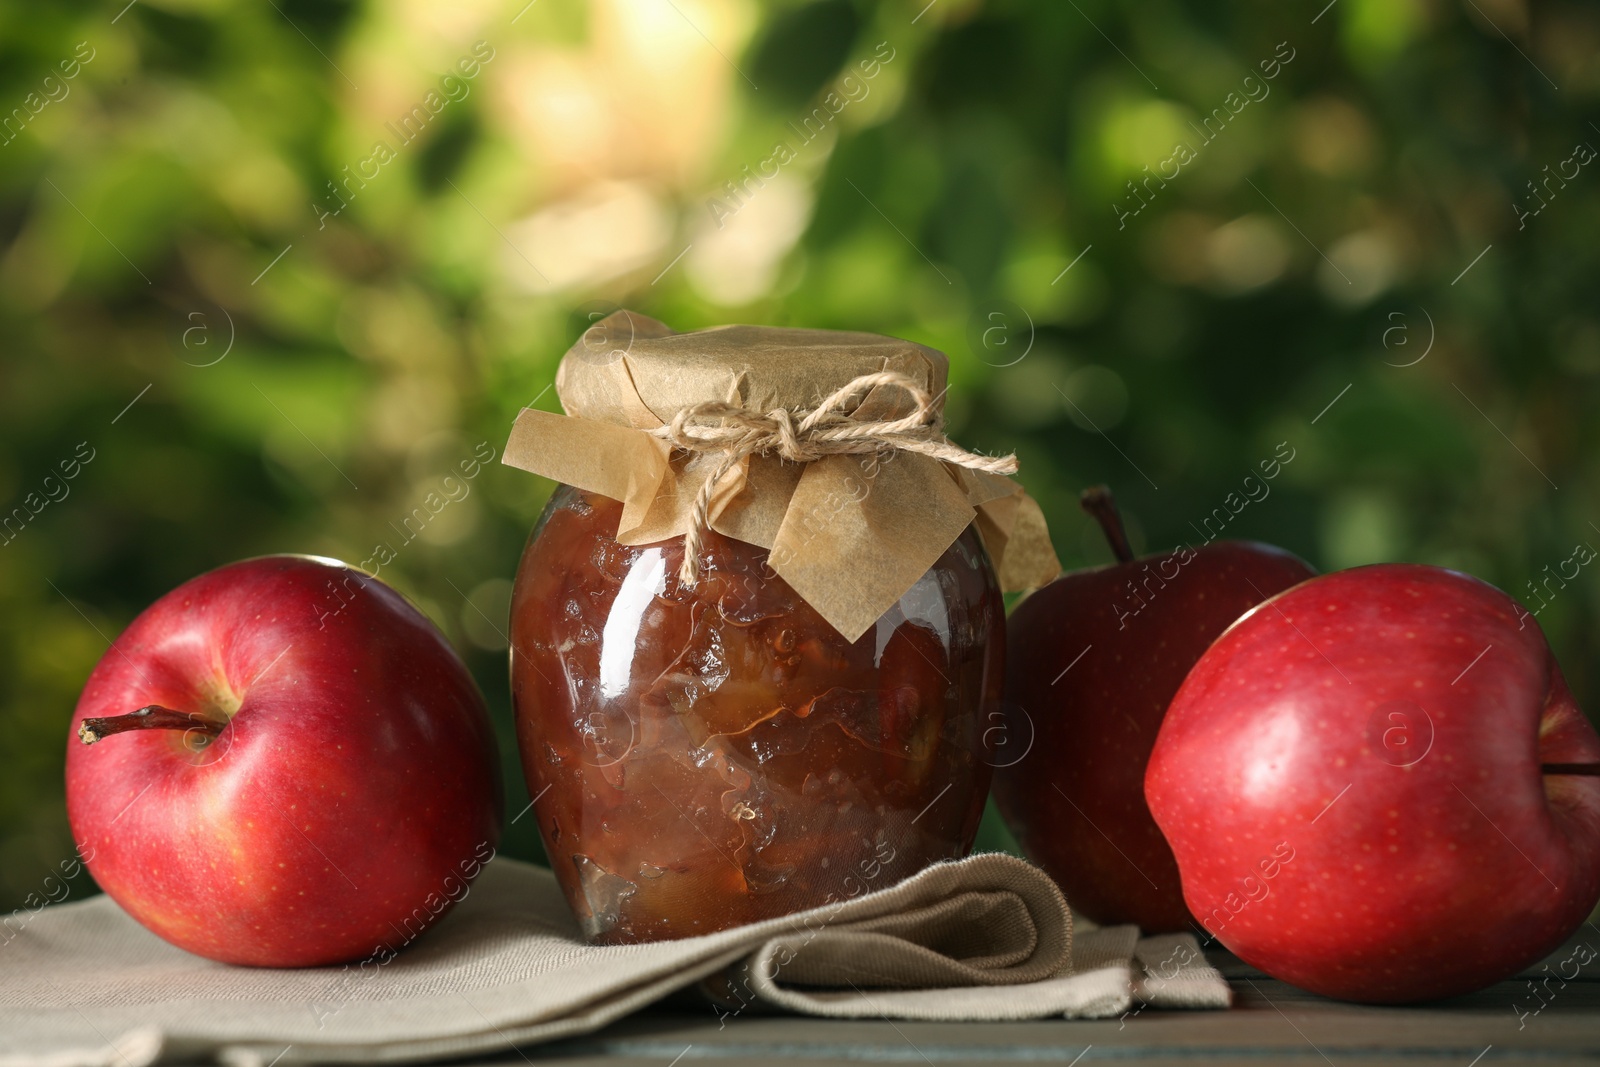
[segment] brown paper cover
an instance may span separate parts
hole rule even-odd
[[[890,369],[910,377],[937,398],[945,391],[948,366],[944,354],[911,342],[867,333],[737,325],[680,333],[637,313],[619,311],[591,327],[562,359],[555,384],[565,415],[524,408],[517,418],[501,460],[509,465],[624,502],[617,540],[632,546],[680,537],[690,528],[693,501],[716,464],[712,457],[683,454],[652,433],[686,407],[721,400],[759,411],[813,409],[826,396],[860,376]],[[970,523],[976,522],[1005,591],[1027,590],[1051,580],[1060,571],[1039,506],[1010,478],[956,466],[913,452],[831,456],[802,465],[759,453],[737,462],[714,489],[708,518],[717,532],[770,550],[769,565],[847,639],[856,640],[908,591]],[[877,387],[860,402],[852,417],[875,420],[910,415],[913,401],[899,389]]]

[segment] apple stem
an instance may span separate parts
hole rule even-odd
[[[1109,487],[1101,485],[1085,489],[1080,496],[1080,506],[1099,523],[1114,554],[1120,563],[1132,562],[1135,558],[1126,534],[1125,528]]]
[[[78,735],[83,744],[92,744],[106,736],[134,730],[155,729],[170,729],[200,732],[209,738],[218,736],[225,724],[198,712],[181,712],[159,705],[152,704],[120,716],[84,719],[79,727]]]
[[[1545,775],[1564,775],[1593,776],[1600,777],[1600,763],[1548,763],[1541,766],[1541,773]]]

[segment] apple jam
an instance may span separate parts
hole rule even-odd
[[[767,566],[766,550],[707,531],[693,588],[678,581],[683,540],[629,547],[614,540],[623,505],[605,497],[561,486],[543,513],[522,556],[511,606],[511,680],[520,753],[548,858],[587,937],[597,943],[630,943],[698,935],[847,899],[894,883],[934,861],[961,857],[972,846],[989,785],[984,732],[998,706],[1003,673],[1004,607],[991,564],[975,529],[969,527],[888,613],[854,643],[846,640]]]

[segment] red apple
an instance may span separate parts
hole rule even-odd
[[[319,966],[398,950],[449,909],[498,844],[503,796],[494,738],[482,696],[445,638],[422,614],[379,580],[332,560],[275,555],[233,564],[194,578],[151,605],[117,638],[91,674],[76,708],[66,765],[67,812],[81,852],[96,882],[135,919],[176,946],[222,962],[271,966]]]
[[[1168,712],[1149,765],[1145,787],[1151,810],[1177,855],[1187,902],[1203,924],[1239,957],[1282,980],[1324,995],[1377,1003],[1420,1001],[1472,991],[1507,977],[1556,948],[1586,918],[1600,891],[1600,738],[1577,707],[1538,624],[1509,597],[1475,578],[1433,567],[1387,563],[1326,575],[1269,600],[1233,625],[1193,668]]]
[[[1021,602],[1008,621],[1007,724],[993,790],[1001,811],[1026,853],[1059,883],[1076,911],[1100,923],[1135,923],[1147,931],[1182,930],[1190,920],[1172,853],[1146,807],[1143,790],[1145,765],[1170,701],[1188,671],[1217,636],[1247,609],[1316,573],[1306,563],[1279,548],[1251,542],[1218,541],[1134,560],[1107,489],[1086,490],[1082,503],[1101,523],[1120,563],[1064,576]],[[1006,750],[1031,738],[1029,755],[1006,767]]]

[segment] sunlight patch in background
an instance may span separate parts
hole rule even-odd
[[[671,232],[671,219],[664,205],[640,183],[607,181],[590,185],[568,200],[558,202],[507,228],[509,240],[500,255],[501,268],[525,290],[536,293],[599,285],[651,262],[664,249]]]
[[[737,213],[717,223],[706,218],[696,232],[684,263],[691,283],[700,294],[714,303],[731,306],[745,304],[767,294],[776,280],[780,265],[803,233],[810,216],[812,198],[809,183],[782,173],[755,191]]]

